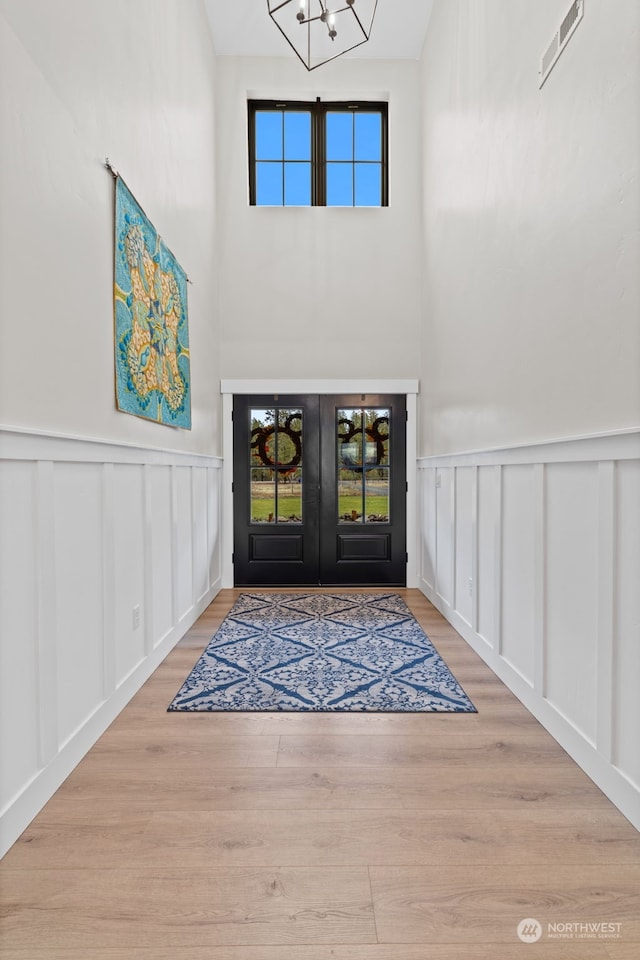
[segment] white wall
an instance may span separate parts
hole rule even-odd
[[[639,686],[640,480],[640,230],[638,167],[640,115],[639,6],[635,0],[587,0],[583,19],[541,91],[538,87],[538,62],[569,7],[568,0],[435,0],[422,63],[425,288],[420,410],[421,589],[636,826],[640,826]]]
[[[425,306],[423,339],[421,452],[438,454],[619,430],[640,424],[640,282],[639,183],[637,175],[640,104],[640,6],[636,0],[587,0],[583,19],[542,89],[538,88],[538,62],[568,9],[567,0],[435,0],[422,62]]]
[[[215,60],[201,0],[110,0],[105,4],[83,0],[0,0],[0,649],[1,853],[6,849],[220,588],[219,518],[221,449],[215,229]],[[113,181],[103,164],[109,156],[194,283],[188,287],[193,430],[178,430],[116,412],[114,396],[113,305]],[[133,608],[140,607],[140,626],[134,627]]]
[[[420,270],[420,203],[418,63],[406,61],[337,61],[309,75],[295,59],[218,58],[217,110],[220,247],[220,307],[222,327],[222,376],[228,378],[379,378],[415,377],[419,372]],[[383,209],[292,208],[256,208],[248,205],[247,134],[247,100],[248,96],[304,99],[327,98],[389,99],[390,207]]]
[[[0,175],[0,423],[205,453],[220,452],[215,250],[215,147],[214,128],[215,60],[201,0],[111,0],[107,3],[82,0],[0,0],[0,101],[2,140]],[[194,283],[188,287],[193,429],[185,432],[119,413],[114,403],[113,318],[113,181],[103,164],[108,156]]]

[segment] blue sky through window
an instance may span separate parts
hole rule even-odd
[[[381,180],[382,136],[381,115],[377,113],[348,111],[326,113],[327,206],[381,206]]]
[[[258,111],[255,118],[256,154],[256,204],[261,205],[311,205],[311,112],[275,111]]]
[[[258,109],[255,114],[255,204],[260,205],[309,206],[312,202],[312,110],[274,109]],[[382,115],[378,111],[330,110],[324,116],[326,173],[324,202],[329,206],[382,206]]]

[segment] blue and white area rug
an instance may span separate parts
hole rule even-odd
[[[168,709],[172,711],[295,711],[476,712],[475,708],[409,610],[402,598],[395,593],[363,594],[242,593],[219,628]]]

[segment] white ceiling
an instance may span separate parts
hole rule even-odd
[[[215,51],[219,56],[247,56],[294,57],[293,53],[269,16],[267,10],[267,0],[204,0],[212,32]],[[420,59],[432,6],[433,0],[379,0],[370,40],[346,56],[373,59]]]

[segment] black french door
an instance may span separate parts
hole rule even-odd
[[[234,577],[236,586],[301,585],[404,585],[406,581],[406,401],[403,395],[235,396],[234,402]]]

